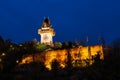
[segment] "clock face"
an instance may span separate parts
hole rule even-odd
[[[45,41],[49,39],[49,37],[46,33],[43,37],[43,41],[44,39]]]

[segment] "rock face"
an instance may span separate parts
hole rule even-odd
[[[57,50],[53,50],[40,53],[36,53],[32,55],[29,55],[25,57],[23,57],[22,62],[19,64],[23,64],[33,62],[33,61],[38,62],[44,62],[44,63],[46,67],[46,68],[51,69],[51,64],[53,60],[57,60],[60,64],[60,65],[63,69],[66,65],[66,63],[68,59],[68,53],[72,56],[70,57],[72,62],[71,61],[72,65],[72,66],[77,67],[82,67],[80,66],[85,67],[87,65],[86,60],[89,60],[89,63],[90,65],[94,62],[93,59],[98,54],[100,55],[100,59],[104,59],[103,50],[102,45],[96,45],[94,46],[78,47],[69,49]]]

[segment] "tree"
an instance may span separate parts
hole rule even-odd
[[[39,62],[40,70],[42,71],[46,71],[47,69],[45,66],[44,62]]]
[[[1,35],[0,37],[0,44],[4,44],[4,41]]]
[[[75,43],[75,46],[84,46],[84,42],[81,40],[78,41],[78,39]]]
[[[4,41],[1,35],[0,37],[0,52],[4,51]]]
[[[120,56],[120,38],[117,39],[112,42],[112,44],[114,53],[116,56]]]
[[[61,49],[62,47],[62,43],[60,42],[55,42],[54,47],[56,49]]]
[[[24,47],[24,51],[25,50],[27,54],[31,54],[35,52],[35,44],[33,42],[27,41],[25,42],[24,42],[22,47]]]
[[[101,40],[103,47],[106,47],[106,42],[103,36]]]
[[[64,42],[62,46],[62,48],[68,49],[73,47],[73,43],[69,41],[70,42]]]
[[[72,62],[71,53],[70,55],[69,51],[68,49],[67,58],[66,67],[69,71],[72,67]]]
[[[41,52],[46,50],[46,49],[50,48],[50,46],[43,44],[39,44],[35,45],[35,48],[37,52]]]
[[[52,71],[55,77],[56,77],[58,72],[59,72],[60,68],[60,64],[59,63],[56,59],[52,61],[51,65]]]

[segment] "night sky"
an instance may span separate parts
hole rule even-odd
[[[44,17],[49,17],[52,25],[55,30],[56,34],[56,36],[54,38],[54,42],[57,41],[65,42],[66,41],[75,41],[80,39],[84,41],[85,43],[86,37],[88,34],[89,43],[96,44],[98,41],[98,35],[99,35],[105,39],[106,43],[110,43],[114,40],[118,38],[120,38],[120,0],[0,0],[0,34],[6,41],[6,39],[10,39],[15,43],[21,43],[25,41],[31,41],[35,38],[40,41],[40,37],[37,32],[39,27],[41,27]]]

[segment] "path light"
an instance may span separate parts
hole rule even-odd
[[[16,59],[16,63],[19,63],[18,59],[17,61]]]
[[[3,53],[2,52],[2,56],[5,56],[7,54]]]

